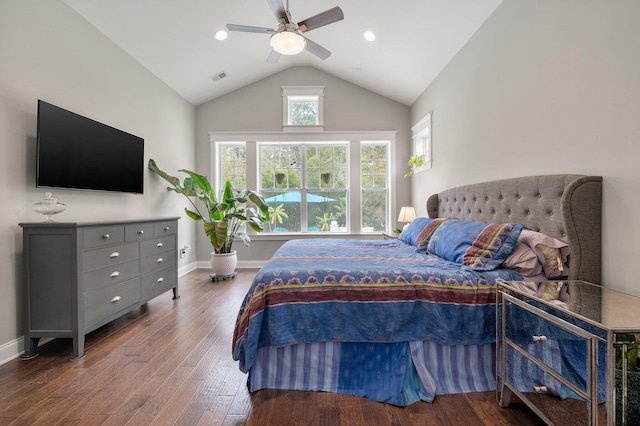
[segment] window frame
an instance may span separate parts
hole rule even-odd
[[[216,176],[217,163],[216,152],[216,141],[233,142],[245,142],[246,152],[247,175],[246,180],[248,189],[259,190],[258,183],[258,142],[308,142],[312,144],[319,141],[328,142],[337,142],[348,141],[348,158],[349,188],[347,189],[349,209],[349,231],[338,235],[372,235],[362,232],[361,214],[362,202],[361,174],[357,172],[360,168],[361,142],[380,142],[385,141],[389,144],[388,173],[389,177],[388,212],[387,227],[392,228],[394,224],[392,219],[395,215],[396,195],[396,131],[344,131],[342,132],[252,132],[241,133],[227,132],[210,132],[210,159],[211,175]],[[316,233],[270,233],[254,234],[258,239],[275,240],[285,240],[296,236],[307,237]],[[253,234],[250,228],[247,232]]]
[[[281,86],[283,102],[283,131],[290,132],[304,132],[308,131],[313,132],[322,131],[324,127],[323,98],[324,86]],[[317,119],[315,125],[308,125],[290,124],[290,100],[303,97],[315,98],[317,101]]]
[[[424,160],[422,166],[414,169],[413,173],[419,173],[432,167],[432,113],[428,113],[411,128],[412,136],[412,155],[424,155]]]

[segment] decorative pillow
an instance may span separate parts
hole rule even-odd
[[[427,252],[453,262],[459,263],[475,270],[492,270],[498,268],[513,250],[524,225],[507,223],[501,224],[493,224],[460,220],[444,221],[434,233],[428,245]]]
[[[537,277],[544,278],[542,265],[539,260],[534,250],[528,245],[520,239],[519,239],[510,255],[505,260],[503,267],[515,270],[523,276],[523,278]],[[519,237],[521,237],[525,230],[523,230]]]
[[[436,218],[426,225],[417,237],[416,240],[416,252],[422,253],[426,252],[429,242],[434,233],[443,222],[450,220],[455,220],[450,218]]]
[[[559,240],[537,232],[524,229],[520,235],[519,240],[530,248],[535,254],[539,262],[542,266],[543,271],[546,277],[551,279],[568,276],[569,270],[567,262],[570,250],[567,244]]]
[[[433,219],[428,218],[424,217],[418,217],[411,222],[406,229],[404,229],[400,236],[400,240],[408,244],[412,245],[416,245],[418,235],[420,234],[424,227],[428,225]]]

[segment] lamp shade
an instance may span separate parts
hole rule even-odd
[[[414,207],[406,206],[401,208],[400,213],[398,218],[398,222],[404,222],[409,223],[413,221],[416,217],[415,215],[415,211]]]
[[[306,47],[306,42],[304,38],[295,32],[284,31],[275,33],[271,36],[270,43],[271,47],[277,52],[284,55],[295,55],[301,52]]]

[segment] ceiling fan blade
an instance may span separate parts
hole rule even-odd
[[[344,14],[340,7],[337,6],[331,9],[330,9],[306,19],[302,21],[297,24],[301,32],[305,32],[330,24],[344,19]]]
[[[228,30],[233,31],[249,32],[258,33],[262,33],[271,34],[275,32],[275,30],[270,28],[262,27],[247,26],[243,25],[227,24],[226,26]]]
[[[303,36],[306,40],[306,44],[305,49],[316,56],[322,60],[326,60],[331,54],[331,52],[318,44]]]
[[[277,63],[280,58],[281,54],[276,51],[272,49],[266,61],[268,63]]]
[[[289,18],[286,10],[283,5],[282,0],[267,0],[279,24],[283,19],[285,23],[290,23]]]

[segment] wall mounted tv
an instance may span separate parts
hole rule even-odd
[[[143,193],[144,160],[144,139],[66,110],[43,101],[38,100],[36,187],[45,187],[139,193]]]

